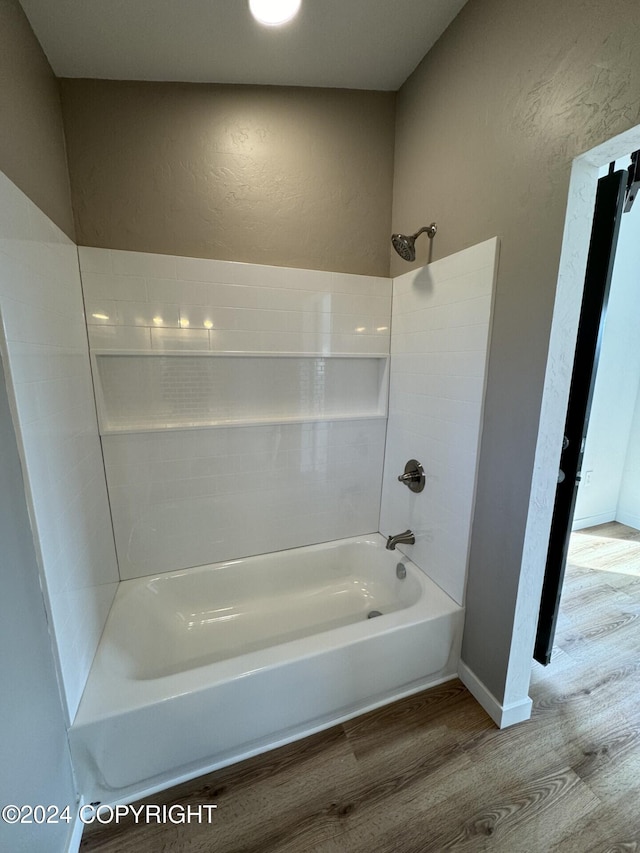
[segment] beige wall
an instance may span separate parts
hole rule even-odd
[[[380,275],[388,275],[393,158],[395,94],[346,90],[99,81],[65,79],[61,86],[78,242],[83,245]]]
[[[58,85],[46,58],[17,0],[0,0],[0,169],[45,213],[70,237],[74,238],[74,231]]]
[[[539,0],[535,3],[509,0],[471,0],[401,90],[398,97],[392,230],[414,230],[435,218],[440,226],[432,248],[436,259],[498,234],[502,240],[491,346],[475,518],[472,538],[463,659],[500,702],[503,698],[515,608],[548,343],[571,164],[573,157],[640,122],[640,27],[636,0],[610,0],[606,4],[589,0]],[[407,271],[408,265],[394,258],[391,272]],[[428,240],[419,241],[423,264]]]

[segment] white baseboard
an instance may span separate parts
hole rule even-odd
[[[614,511],[581,518],[574,518],[572,526],[573,531],[579,530],[593,526],[610,522],[616,520],[616,513]]]
[[[629,526],[636,529],[640,529],[640,516],[630,513],[623,511],[618,511],[616,514],[615,520],[622,524]]]
[[[459,678],[497,725],[501,729],[529,719],[531,715],[532,701],[528,696],[516,702],[503,706],[464,662],[460,661],[458,667]]]

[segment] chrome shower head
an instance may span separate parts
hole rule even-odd
[[[422,228],[414,234],[409,236],[399,233],[393,234],[391,238],[392,244],[397,253],[405,260],[409,262],[414,262],[416,257],[415,246],[415,240],[421,233],[426,232],[429,238],[433,238],[437,230],[436,222]]]
[[[407,236],[399,233],[391,235],[392,244],[397,253],[405,260],[409,262],[414,261],[416,256],[415,251],[415,238],[412,236]]]

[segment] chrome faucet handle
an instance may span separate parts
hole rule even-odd
[[[420,492],[424,489],[425,481],[425,476],[423,467],[416,459],[410,459],[405,466],[404,473],[398,476],[398,481],[407,485],[410,490],[416,493]]]

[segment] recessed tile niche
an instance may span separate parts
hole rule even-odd
[[[200,353],[126,353],[94,352],[98,407],[102,434],[170,429],[183,429],[247,424],[260,424],[386,417],[388,357],[349,355],[264,355]]]

